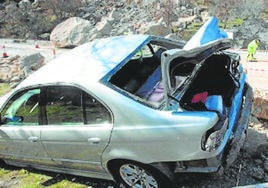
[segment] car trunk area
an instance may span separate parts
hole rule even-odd
[[[192,81],[181,99],[180,103],[181,103],[182,107],[188,110],[207,110],[205,103],[207,97],[212,95],[221,96],[223,103],[223,107],[230,107],[235,90],[237,86],[235,85],[237,84],[230,72],[229,69],[231,63],[231,59],[227,55],[223,54],[214,54],[205,60]]]

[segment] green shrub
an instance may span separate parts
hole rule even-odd
[[[244,20],[240,18],[235,18],[237,19],[230,20],[229,19],[226,23],[222,22],[219,23],[219,27],[222,28],[228,29],[230,28],[237,27],[243,25],[244,21]]]
[[[4,83],[0,83],[0,96],[4,95],[6,93],[12,89],[10,87],[9,84]]]

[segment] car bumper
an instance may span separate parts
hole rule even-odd
[[[222,151],[216,156],[212,158],[196,160],[188,161],[182,161],[176,162],[176,167],[174,171],[175,173],[184,172],[205,172],[203,173],[215,172],[222,166],[227,169],[236,159],[238,155],[240,150],[244,143],[246,138],[248,126],[250,120],[253,101],[253,92],[252,88],[248,85],[246,85],[244,91],[242,104],[240,114],[236,124],[233,128],[232,133],[229,140]]]

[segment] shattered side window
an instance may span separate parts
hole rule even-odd
[[[83,102],[84,100],[84,107],[86,119],[86,124],[98,124],[107,123],[111,123],[111,116],[109,112],[104,105],[103,105],[97,100],[88,94],[86,93],[84,93]]]
[[[49,125],[75,125],[94,124],[111,123],[111,116],[109,112],[104,105],[103,105],[97,100],[91,96],[87,93],[80,89],[72,86],[56,86],[54,87],[48,87],[46,93],[46,108],[47,120]]]
[[[68,86],[55,86],[53,87],[48,87],[46,91],[46,112],[48,124],[59,124],[57,125],[66,124],[83,124],[83,117],[81,101],[82,97],[82,91],[74,87]]]
[[[158,106],[162,102],[164,95],[164,90],[162,81],[161,64],[161,54],[167,49],[161,45],[149,43],[143,47],[138,51],[136,53],[122,68],[111,77],[110,82],[114,85],[131,94],[136,96],[140,98],[139,100],[151,106]]]
[[[1,113],[4,116],[0,118],[3,120],[3,124],[10,125],[38,125],[39,121],[38,122],[39,112],[39,107],[40,89],[30,89],[32,90],[28,90],[20,92],[11,98]]]

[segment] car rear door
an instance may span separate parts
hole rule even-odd
[[[89,170],[97,173],[103,170],[101,166],[101,155],[107,145],[108,145],[112,128],[111,117],[109,110],[100,102],[95,98],[76,87],[70,86],[56,86],[54,87],[47,87],[46,94],[46,115],[47,125],[41,129],[41,137],[42,143],[51,157],[60,167],[83,170]]]
[[[103,170],[101,166],[101,156],[103,151],[108,144],[111,130],[111,124],[80,125],[76,125],[52,125],[44,127],[41,131],[42,142],[51,157],[60,167],[94,171],[96,173]]]

